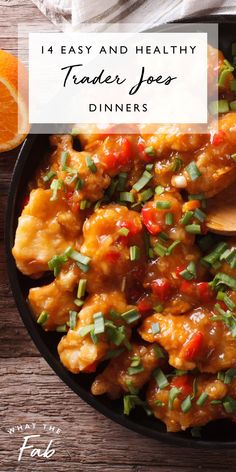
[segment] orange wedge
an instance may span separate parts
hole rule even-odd
[[[28,78],[27,68],[15,57],[5,51],[0,50],[0,152],[8,151],[18,146],[25,139],[28,129],[28,111],[27,100]],[[19,93],[18,89],[18,76],[22,85]]]

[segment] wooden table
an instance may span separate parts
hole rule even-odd
[[[150,472],[155,471],[166,472],[203,470],[208,471],[236,471],[236,451],[215,451],[175,448],[138,435],[114,423],[95,411],[78,397],[57,377],[38,352],[25,329],[16,308],[8,282],[4,258],[3,225],[9,183],[17,152],[16,150],[0,156],[0,318],[0,355],[1,359],[0,372],[1,377],[0,384],[1,397],[0,406],[1,423],[0,434],[0,471],[49,472],[88,472],[92,471],[113,472]],[[45,21],[43,16],[30,0],[0,0],[0,47],[16,54],[17,42],[17,23],[33,20],[38,22]],[[26,434],[41,434],[44,423],[47,431],[50,425],[62,429],[61,434],[43,433],[34,443],[39,447],[49,440],[57,438],[55,445],[56,452],[50,459],[29,457],[29,451],[25,452],[20,462],[17,461],[20,447]],[[10,435],[7,431],[11,426],[36,423],[36,429],[16,432]]]

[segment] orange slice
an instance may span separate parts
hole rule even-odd
[[[27,100],[28,78],[27,68],[15,57],[5,51],[0,50],[0,152],[8,151],[18,146],[26,137],[28,129],[28,111]],[[18,90],[18,74],[22,85],[20,94]]]

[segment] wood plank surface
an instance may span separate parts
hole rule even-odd
[[[140,436],[114,423],[94,410],[73,393],[55,374],[40,355],[30,338],[17,311],[8,282],[4,257],[3,228],[8,189],[17,151],[18,150],[0,156],[0,324],[0,391],[1,395],[0,408],[0,472],[81,472],[149,472],[158,471],[162,472],[189,471],[236,471],[236,451],[200,450],[177,448]],[[47,21],[30,0],[0,0],[0,47],[17,54],[17,23],[31,21],[38,22]],[[30,457],[27,450],[19,463],[17,459],[25,434],[40,434],[45,423],[46,429],[51,425],[62,430],[60,434],[43,432],[42,436],[37,441],[37,447],[42,446],[53,437],[56,452],[50,459]],[[9,428],[36,422],[35,430],[17,431],[9,435]]]

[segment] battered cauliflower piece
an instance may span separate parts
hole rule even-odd
[[[119,398],[123,392],[130,392],[139,391],[149,379],[153,370],[159,365],[163,363],[155,349],[157,347],[156,344],[147,346],[134,344],[131,350],[123,353],[117,357],[111,360],[109,364],[101,374],[97,376],[92,385],[91,390],[92,394],[97,395],[107,394],[113,399]]]
[[[82,309],[79,314],[78,322],[74,330],[70,329],[65,337],[63,337],[59,343],[58,348],[60,359],[64,366],[73,373],[78,373],[82,371],[90,372],[96,370],[97,364],[102,361],[110,349],[115,349],[125,345],[131,334],[130,325],[126,325],[124,320],[119,315],[135,307],[127,304],[123,294],[119,292],[111,292],[109,293],[102,293],[91,296],[87,299]],[[94,315],[98,313],[102,313],[104,317],[105,322],[109,320],[114,324],[115,328],[110,329],[119,329],[119,340],[109,336],[109,326],[104,333],[97,335],[98,339],[92,338],[90,332],[84,335],[80,330],[94,324]],[[114,310],[118,315],[112,316],[110,310]]]
[[[43,325],[43,329],[48,330],[55,330],[59,326],[64,325],[68,321],[69,317],[69,311],[73,310],[77,311],[77,307],[74,303],[75,295],[70,291],[61,288],[56,280],[50,284],[46,286],[31,288],[29,292],[28,300],[34,316],[35,316],[36,320],[44,310],[48,316],[47,321]]]
[[[236,358],[235,339],[232,337],[230,329],[221,321],[214,321],[214,313],[206,308],[198,308],[187,314],[177,316],[157,313],[145,319],[142,325],[139,329],[139,333],[144,340],[152,343],[157,342],[169,353],[169,364],[177,369],[186,370],[190,370],[197,368],[202,372],[214,373],[220,370],[236,366]],[[152,327],[156,322],[161,330],[154,335]]]
[[[28,204],[24,208],[20,217],[19,217],[14,246],[12,252],[19,270],[24,274],[34,277],[40,277],[44,271],[48,271],[48,261],[54,256],[63,253],[67,247],[73,245],[75,240],[79,237],[82,227],[82,221],[79,215],[75,216],[70,210],[67,204],[62,198],[59,193],[56,200],[51,200],[52,195],[51,190],[46,190],[39,188],[31,191]]]
[[[176,432],[185,430],[190,427],[199,427],[204,425],[213,420],[228,417],[235,420],[236,416],[235,412],[227,411],[227,406],[232,400],[235,404],[236,396],[236,381],[232,380],[231,384],[226,384],[219,380],[213,375],[202,374],[195,377],[190,374],[172,378],[166,388],[160,389],[154,380],[150,382],[146,397],[148,405],[154,414],[156,418],[162,420],[166,425],[168,432]],[[176,396],[173,402],[170,399],[170,390],[177,387]],[[190,407],[185,409],[182,402],[188,397]],[[200,397],[205,399],[202,404],[198,404]],[[197,392],[194,395],[194,380]]]

